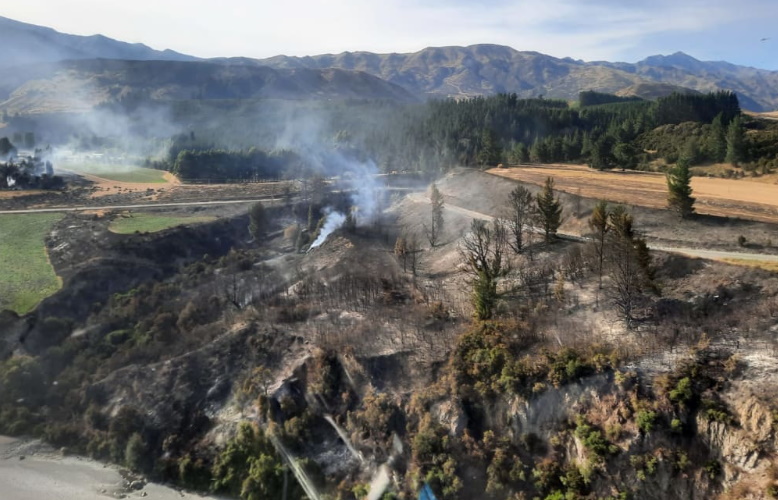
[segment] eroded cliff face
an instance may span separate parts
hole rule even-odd
[[[473,411],[474,402],[455,398],[445,398],[433,404],[431,414],[452,438],[466,442],[480,433],[484,442],[501,438],[512,459],[523,464],[525,473],[520,480],[506,482],[503,498],[526,498],[521,496],[512,497],[507,492],[551,499],[556,492],[572,498],[643,498],[647,499],[774,498],[778,484],[775,463],[777,438],[774,394],[778,387],[774,361],[757,346],[723,353],[716,349],[706,349],[679,357],[677,367],[671,372],[620,369],[590,376],[556,387],[548,387],[526,398],[504,394],[492,399],[477,411]],[[560,482],[549,486],[540,485],[548,469],[564,478]],[[484,445],[485,481],[488,487],[494,462],[489,463],[488,445]],[[465,463],[473,458],[461,456],[460,460]]]

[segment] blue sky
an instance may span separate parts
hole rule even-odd
[[[26,0],[4,3],[0,15],[27,22],[49,26],[63,32],[85,35],[98,33],[125,41],[144,43],[158,49],[168,48],[202,57],[221,56],[265,57],[279,54],[304,55],[359,50],[382,52],[408,52],[431,46],[489,43],[508,45],[519,50],[533,50],[556,56],[588,60],[616,60],[633,62],[654,54],[684,51],[702,60],[724,60],[778,71],[778,0],[499,0],[381,0],[377,2],[362,0],[257,0],[138,0],[118,2],[102,0]]]

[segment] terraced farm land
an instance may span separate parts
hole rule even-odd
[[[50,263],[44,245],[44,239],[56,222],[62,218],[62,214],[45,213],[47,214],[0,215],[0,277],[0,310],[9,309],[21,314],[30,311],[43,299],[60,289],[61,283]]]
[[[168,182],[164,171],[128,165],[115,165],[99,163],[80,162],[62,163],[63,169],[79,173],[91,175],[99,178],[118,182],[151,184],[163,184]]]
[[[548,176],[554,177],[556,189],[587,198],[600,199],[618,203],[655,208],[665,208],[667,195],[666,181],[663,174],[632,171],[612,171],[602,172],[578,165],[552,164],[490,169],[488,173],[542,186]],[[695,207],[698,213],[768,222],[778,222],[778,185],[746,180],[694,177],[692,181],[693,195],[697,200]]]
[[[109,230],[115,233],[122,234],[131,234],[137,232],[158,232],[173,227],[185,224],[194,224],[214,221],[216,218],[212,216],[191,216],[167,215],[148,213],[136,213],[132,214],[124,214],[119,216],[112,221],[109,226]]]

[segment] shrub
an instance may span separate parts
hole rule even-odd
[[[205,490],[209,488],[211,484],[211,471],[201,458],[194,459],[191,455],[187,455],[178,462],[178,479],[183,487],[198,490]]]
[[[743,247],[746,245],[747,241],[746,237],[742,235],[741,235],[737,237],[737,242],[739,246]]]
[[[687,454],[683,451],[676,451],[673,464],[675,469],[678,471],[682,471],[686,470],[691,463],[689,459]]]
[[[535,464],[532,473],[535,487],[542,493],[548,494],[555,490],[560,490],[563,486],[561,482],[562,470],[559,461],[552,458],[546,458]]]
[[[657,417],[657,413],[653,411],[639,410],[636,416],[637,425],[641,432],[645,434],[649,433],[653,430]]]
[[[721,464],[716,460],[710,460],[705,463],[704,468],[710,479],[715,479],[721,472]]]
[[[690,401],[693,395],[692,390],[692,382],[689,377],[685,377],[680,379],[674,388],[669,393],[669,400],[680,405],[684,405]]]
[[[598,457],[603,458],[610,454],[616,453],[618,449],[615,445],[610,444],[602,435],[601,431],[595,429],[584,421],[583,417],[578,417],[577,426],[574,434],[579,438],[586,449]]]
[[[630,464],[636,469],[636,475],[639,480],[644,481],[649,477],[654,475],[656,471],[656,467],[659,459],[656,456],[649,454],[643,455],[634,455],[630,456]]]
[[[217,457],[211,471],[213,479],[213,491],[222,492],[243,498],[276,498],[280,496],[283,486],[282,462],[277,456],[272,445],[261,430],[245,422],[240,424],[237,434],[226,446]],[[299,495],[295,494],[289,494],[293,498]]]
[[[605,429],[605,433],[606,437],[609,441],[617,441],[620,439],[622,431],[622,426],[619,423],[606,425]]]
[[[712,399],[703,399],[702,402],[703,414],[704,418],[710,422],[717,422],[729,425],[733,423],[734,419],[728,412],[726,407],[722,402]]]
[[[125,465],[131,469],[137,471],[142,471],[147,470],[148,464],[147,451],[146,444],[140,434],[134,433],[129,439],[125,448],[124,461]]]

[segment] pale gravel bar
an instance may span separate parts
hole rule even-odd
[[[166,486],[148,483],[139,491],[126,491],[126,481],[120,474],[118,469],[86,458],[68,456],[64,456],[38,441],[28,441],[0,436],[0,500],[104,500],[108,498],[146,498],[150,500],[197,499],[216,499],[183,492]]]

